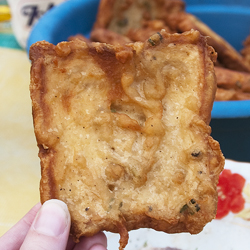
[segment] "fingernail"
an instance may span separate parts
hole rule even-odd
[[[89,250],[106,250],[106,249],[103,245],[99,244],[95,244],[97,245],[93,245]]]
[[[70,218],[69,214],[68,209],[65,203],[59,200],[49,200],[44,203],[37,215],[35,219],[33,227],[37,233],[49,236],[56,237],[62,234],[63,233],[70,222]]]

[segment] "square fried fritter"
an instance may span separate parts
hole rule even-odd
[[[30,87],[33,109],[34,126],[41,160],[42,177],[40,185],[41,201],[56,198],[64,201],[68,205],[72,220],[71,233],[76,241],[83,235],[89,236],[103,230],[120,233],[120,249],[124,248],[128,241],[128,231],[145,227],[170,233],[189,232],[193,234],[199,233],[207,223],[215,217],[217,205],[217,187],[218,177],[224,166],[224,159],[218,143],[210,137],[211,130],[209,125],[216,88],[213,61],[217,54],[206,43],[206,39],[197,31],[171,35],[163,30],[150,37],[147,41],[134,43],[122,46],[114,46],[98,43],[87,43],[76,39],[70,42],[62,42],[55,46],[46,42],[38,42],[31,46],[30,57],[32,62]]]

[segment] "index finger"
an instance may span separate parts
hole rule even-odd
[[[17,250],[19,250],[25,238],[34,219],[37,213],[41,206],[41,203],[38,203],[16,224],[0,238],[0,249]]]

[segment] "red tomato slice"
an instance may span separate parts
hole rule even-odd
[[[218,185],[219,186],[221,187],[221,190],[224,194],[227,193],[228,189],[228,181],[230,177],[232,174],[230,170],[226,169],[225,168],[221,174],[220,173]]]
[[[227,195],[227,196],[234,197],[240,194],[241,194],[243,188],[245,184],[245,178],[238,174],[233,174],[227,178],[227,182],[223,182],[223,188],[222,186],[223,193]]]
[[[226,196],[225,199],[222,199],[219,195],[218,199],[217,210],[216,219],[220,219],[224,217],[229,213],[230,209],[229,207],[230,201]]]
[[[227,169],[224,169],[220,175],[219,178],[219,184],[221,180],[221,179],[225,177],[227,179],[230,175],[231,177],[232,173],[231,170]]]
[[[244,207],[245,201],[242,195],[242,191],[246,181],[244,177],[236,173],[234,175],[230,170],[226,169],[225,168],[219,177],[218,188],[218,203],[216,219],[220,219],[224,217],[231,211],[234,213],[237,213],[241,211]]]
[[[230,204],[230,209],[233,213],[237,213],[241,211],[244,208],[245,200],[241,194],[237,196],[236,196],[231,200],[229,206]]]
[[[218,205],[216,217],[216,219],[220,219],[226,216],[229,212],[230,211],[228,207],[226,206],[222,207],[219,205]]]
[[[234,174],[232,174],[230,178],[230,183],[231,187],[236,189],[241,193],[246,181],[244,177],[236,173]]]

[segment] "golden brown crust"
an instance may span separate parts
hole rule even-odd
[[[122,46],[114,46],[98,43],[88,44],[79,40],[60,43],[56,46],[41,41],[31,46],[30,57],[32,63],[30,88],[32,101],[35,132],[40,151],[39,156],[41,160],[42,176],[40,189],[42,202],[48,199],[57,198],[66,202],[71,213],[72,223],[71,233],[76,241],[83,235],[89,236],[103,230],[119,233],[121,237],[120,242],[120,249],[124,248],[128,241],[128,231],[142,227],[149,227],[169,233],[189,232],[193,234],[201,231],[205,224],[213,219],[216,213],[217,197],[216,187],[219,174],[223,168],[224,160],[218,143],[210,137],[211,130],[209,124],[216,85],[213,68],[214,50],[206,45],[206,39],[200,35],[198,31],[192,31],[181,34],[168,34],[164,30],[152,36],[144,43],[133,43]]]

